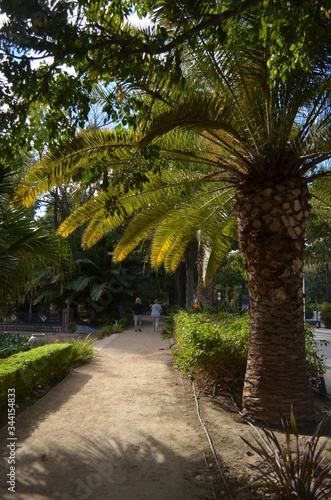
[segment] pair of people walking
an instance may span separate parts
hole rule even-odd
[[[141,332],[142,318],[143,308],[141,298],[137,297],[132,309],[133,311],[135,327],[135,332]],[[154,303],[151,310],[151,316],[153,319],[153,323],[154,331],[158,332],[159,319],[163,311],[162,307],[157,299],[155,299]]]

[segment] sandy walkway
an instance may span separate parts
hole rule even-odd
[[[203,456],[206,438],[198,422],[192,395],[177,372],[172,369],[172,359],[169,349],[170,341],[162,339],[160,333],[154,333],[150,320],[143,323],[143,333],[135,333],[132,329],[98,342],[99,351],[92,362],[75,370],[72,374],[40,400],[17,417],[15,450],[16,456],[15,493],[8,491],[9,455],[7,427],[0,431],[1,460],[0,465],[0,498],[4,500],[11,499],[46,499],[177,500],[213,499],[211,482]]]

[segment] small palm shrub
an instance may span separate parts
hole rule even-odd
[[[320,307],[320,313],[321,319],[324,324],[326,328],[331,328],[331,304],[329,303],[323,303]]]
[[[304,451],[300,450],[297,424],[291,408],[291,426],[281,418],[282,427],[284,432],[285,445],[281,444],[273,431],[266,429],[261,432],[258,428],[251,424],[257,434],[253,444],[242,437],[243,441],[262,459],[261,464],[251,466],[255,474],[255,488],[261,488],[276,495],[277,499],[289,500],[296,498],[302,500],[322,500],[331,498],[331,480],[330,476],[331,464],[326,462],[322,456],[327,440],[318,448],[319,441],[321,432],[330,414],[326,415],[317,426],[313,435],[307,443]],[[291,428],[293,435],[291,440]]]

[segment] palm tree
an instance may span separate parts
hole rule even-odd
[[[309,386],[305,355],[302,292],[305,230],[310,211],[309,186],[321,174],[327,184],[330,174],[327,162],[331,157],[330,134],[330,60],[328,50],[319,48],[309,70],[291,66],[291,59],[284,51],[284,65],[288,63],[286,77],[279,76],[269,57],[268,23],[252,11],[231,22],[224,45],[201,40],[200,50],[195,47],[195,56],[187,55],[187,69],[192,89],[171,94],[163,101],[153,101],[148,132],[140,136],[132,132],[131,139],[100,132],[99,145],[95,144],[79,152],[82,163],[97,150],[108,153],[104,163],[112,170],[112,187],[75,214],[76,220],[87,221],[86,208],[100,207],[86,233],[86,242],[98,237],[109,224],[106,216],[110,209],[115,219],[121,216],[114,209],[114,200],[118,200],[115,173],[124,168],[126,175],[136,170],[145,181],[151,164],[155,170],[170,162],[180,164],[183,160],[204,166],[195,182],[203,187],[204,200],[213,199],[215,185],[218,195],[225,189],[235,189],[235,202],[232,206],[238,222],[240,247],[245,260],[250,302],[250,344],[243,396],[243,413],[254,419],[278,423],[279,413],[288,414],[293,403],[298,423],[311,421],[313,413],[312,395]],[[72,163],[59,162],[61,154],[57,153],[28,176],[22,190],[27,200],[47,188],[50,182],[61,182],[58,172],[68,177]],[[126,255],[118,247],[115,257],[119,260]],[[266,36],[260,37],[261,19]],[[144,217],[147,225],[149,212],[136,215]],[[215,235],[214,230],[211,235],[211,244]],[[146,154],[152,149],[154,156]],[[126,188],[131,179],[125,181]],[[139,190],[135,194],[139,201]]]
[[[16,300],[19,294],[23,292],[26,281],[31,281],[33,277],[35,268],[49,264],[55,265],[59,264],[61,259],[60,244],[60,240],[46,228],[39,227],[25,208],[16,206],[9,200],[12,193],[14,180],[13,175],[9,170],[0,166],[0,286],[1,290],[0,299],[2,303]]]
[[[280,412],[288,414],[292,402],[299,421],[309,421],[313,413],[311,393],[309,389],[304,348],[304,327],[302,289],[305,229],[310,212],[309,197],[309,183],[322,174],[327,182],[329,173],[327,166],[319,173],[318,166],[331,158],[330,134],[329,125],[331,117],[330,96],[331,85],[329,59],[325,58],[323,68],[317,58],[310,72],[295,69],[289,71],[286,80],[273,78],[268,66],[268,44],[261,41],[256,34],[256,17],[247,14],[244,21],[238,21],[223,50],[214,51],[203,45],[194,69],[200,81],[207,80],[211,88],[218,91],[185,96],[175,105],[156,116],[149,132],[141,142],[140,147],[146,146],[161,136],[179,128],[197,132],[218,151],[218,164],[214,179],[225,179],[234,185],[236,192],[235,210],[238,223],[240,245],[245,261],[250,301],[250,344],[243,396],[243,412],[251,418],[278,422]]]
[[[196,258],[195,253],[190,250],[194,241],[203,249],[204,258],[200,267],[201,273],[200,286],[203,287],[210,280],[237,237],[237,225],[232,210],[234,195],[233,188],[223,182],[214,184],[212,190],[204,185],[204,178],[208,178],[212,171],[209,166],[198,165],[188,166],[183,162],[177,165],[182,153],[174,164],[172,151],[170,168],[159,173],[147,172],[148,183],[138,193],[136,187],[119,195],[110,178],[105,191],[101,190],[75,210],[61,225],[58,232],[62,236],[67,237],[83,225],[85,229],[82,238],[82,244],[87,250],[110,232],[128,221],[126,229],[113,253],[113,261],[119,262],[126,258],[135,248],[146,240],[151,240],[150,260],[153,267],[159,269],[163,264],[167,272],[174,273],[183,259],[188,271],[195,265]],[[33,195],[43,190],[42,177],[48,172],[65,171],[70,169],[72,177],[85,166],[84,154],[90,163],[96,163],[100,155],[104,158],[103,169],[107,163],[109,171],[118,166],[120,149],[121,166],[135,161],[138,167],[141,161],[133,145],[132,133],[91,130],[82,134],[59,153],[46,157],[37,168],[29,171],[22,188],[25,193],[25,203],[34,201]],[[187,305],[192,303],[194,290],[192,284],[187,287],[188,292],[186,300]],[[115,197],[118,210],[110,214],[110,202]],[[162,154],[168,155],[169,146],[165,142]],[[186,144],[191,147],[192,137],[185,137]],[[187,282],[190,283],[191,272],[187,272]],[[185,139],[181,135],[177,139],[178,144]],[[54,174],[54,183],[60,182],[59,178]]]

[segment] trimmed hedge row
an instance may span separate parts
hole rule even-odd
[[[51,344],[42,346],[31,350],[27,352],[22,352],[15,354],[8,358],[0,361],[0,407],[6,406],[8,389],[15,388],[15,393],[17,398],[27,396],[40,383],[46,383],[69,370],[73,359],[73,344],[68,343],[66,344]]]
[[[179,369],[193,379],[201,372],[211,383],[230,384],[244,380],[246,366],[249,340],[249,319],[248,314],[241,316],[225,313],[212,315],[205,313],[192,314],[182,311],[174,315],[176,344],[173,354],[176,365]],[[305,327],[306,357],[311,385],[318,390],[322,390],[320,377],[325,372],[324,363],[324,357],[318,354],[318,349],[313,332],[306,322]]]
[[[214,383],[230,383],[243,378],[245,371],[248,350],[249,332],[249,322],[246,316],[239,317],[225,314],[220,315],[192,314],[182,311],[175,315],[176,347],[173,354],[175,358],[177,367],[192,379],[199,373],[203,373]]]

